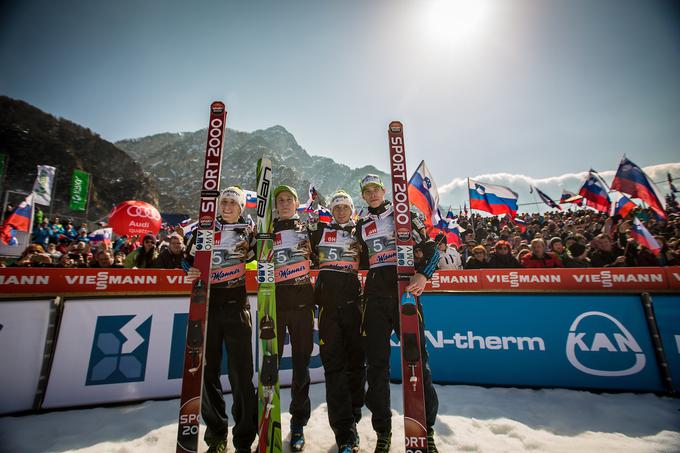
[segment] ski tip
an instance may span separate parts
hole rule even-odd
[[[211,113],[214,114],[222,114],[226,109],[226,108],[225,104],[221,101],[213,101],[211,105]]]
[[[397,133],[402,132],[403,126],[401,122],[397,121],[391,121],[389,125],[389,131],[392,132]]]

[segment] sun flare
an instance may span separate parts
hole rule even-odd
[[[438,0],[431,3],[425,14],[425,24],[428,34],[434,39],[444,44],[452,46],[466,46],[470,44],[487,30],[492,8],[492,0]]]

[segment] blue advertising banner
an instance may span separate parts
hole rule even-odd
[[[666,358],[668,362],[674,390],[676,392],[680,392],[680,295],[652,295],[652,301],[656,319],[663,345]]]
[[[447,294],[426,294],[421,297],[426,323],[426,339],[434,382],[497,385],[662,391],[663,388],[639,296],[635,295],[614,295],[490,294],[451,293]],[[392,378],[400,380],[398,338],[393,334],[391,365]]]

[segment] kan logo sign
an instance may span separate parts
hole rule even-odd
[[[138,382],[144,381],[147,361],[152,316],[145,317],[138,315],[120,315],[116,316],[99,316],[96,323],[87,374],[86,385],[99,385]]]
[[[633,375],[643,370],[646,363],[646,358],[637,340],[627,328],[619,320],[607,313],[596,311],[591,311],[580,314],[571,324],[567,338],[566,347],[567,360],[578,370],[589,375],[607,377],[619,377]],[[595,368],[593,363],[608,363],[607,369]],[[602,360],[602,355],[606,355],[606,360]]]

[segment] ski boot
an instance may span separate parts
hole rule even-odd
[[[226,452],[227,444],[226,440],[216,440],[218,441],[210,442],[209,444],[209,448],[206,453],[224,453]]]
[[[291,451],[295,452],[299,452],[303,450],[305,445],[304,430],[303,426],[291,425],[291,434],[290,445]]]
[[[360,441],[358,436],[355,436],[353,440],[347,443],[341,445],[338,449],[338,453],[358,453],[359,451],[359,443]]]
[[[376,433],[377,435],[376,447],[373,453],[389,453],[390,448],[391,444],[391,432],[387,432],[385,433]]]
[[[434,439],[434,430],[431,426],[429,429],[428,427],[427,437],[428,453],[438,453],[438,450],[435,444]]]

